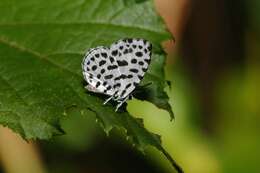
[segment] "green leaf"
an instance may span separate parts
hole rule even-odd
[[[137,91],[134,94],[135,97],[141,100],[146,100],[154,104],[159,108],[160,108],[164,109],[168,111],[171,117],[171,121],[174,117],[174,115],[171,108],[170,104],[168,103],[169,99],[167,95],[164,91],[164,88],[168,85],[166,80],[165,82],[165,79],[164,72],[163,68],[165,63],[165,55],[163,54],[154,54],[152,58],[152,63],[151,61],[150,67],[143,81],[142,80],[142,85],[144,85],[144,87],[139,87]]]
[[[104,97],[98,97],[92,93],[87,92],[84,88],[81,70],[81,62],[84,54],[87,49],[101,45],[108,45],[117,40],[126,37],[133,37],[144,38],[152,42],[154,47],[151,67],[145,77],[143,83],[153,83],[146,88],[140,89],[145,93],[144,97],[137,94],[138,98],[149,101],[157,106],[166,110],[173,116],[171,108],[168,102],[168,97],[164,91],[165,83],[163,68],[165,60],[165,56],[160,45],[161,41],[171,38],[161,19],[154,10],[153,2],[148,0],[76,0],[72,1],[68,0],[1,0],[0,9],[0,124],[7,126],[26,139],[49,139],[55,135],[59,135],[64,133],[60,124],[61,119],[71,115],[71,111],[78,111],[84,115],[95,113],[98,121],[107,134],[114,128],[123,129],[136,147],[143,151],[147,145],[151,145],[162,151],[175,167],[179,168],[162,147],[159,137],[149,132],[144,128],[143,123],[133,117],[126,112],[116,113],[112,105],[103,106]]]

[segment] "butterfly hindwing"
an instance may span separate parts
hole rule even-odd
[[[113,87],[114,83],[114,78],[116,78],[119,74],[115,60],[112,60],[110,55],[109,48],[103,47],[97,47],[97,48],[89,50],[87,54],[85,56],[82,65],[84,78],[91,86],[95,88],[96,87],[99,92],[108,95],[113,95],[115,91],[114,91]]]

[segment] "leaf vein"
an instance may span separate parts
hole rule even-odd
[[[33,25],[102,25],[115,27],[120,28],[135,29],[144,30],[142,31],[152,32],[154,34],[166,35],[167,36],[169,35],[168,32],[164,32],[156,30],[155,30],[148,28],[137,26],[131,26],[127,25],[120,23],[122,24],[110,23],[94,22],[88,21],[90,22],[60,22],[55,21],[51,22],[41,22],[43,23],[37,22],[16,22],[4,23],[0,23],[0,26],[10,26]]]

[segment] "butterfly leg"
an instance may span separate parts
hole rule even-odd
[[[129,98],[129,94],[128,96],[123,99],[124,100],[119,101],[119,103],[116,107],[116,108],[115,112],[117,112],[120,107],[121,107],[123,103],[127,101]]]
[[[103,104],[104,105],[108,103],[112,98],[113,100],[114,95],[110,96],[108,99],[107,98]]]

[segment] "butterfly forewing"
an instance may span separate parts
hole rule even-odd
[[[128,96],[136,87],[139,84],[148,68],[151,58],[151,52],[152,46],[148,41],[141,39],[122,39],[111,45],[110,49],[111,51],[111,55],[115,57],[118,67],[120,75],[116,78],[115,79],[116,87],[117,97],[122,99]]]

